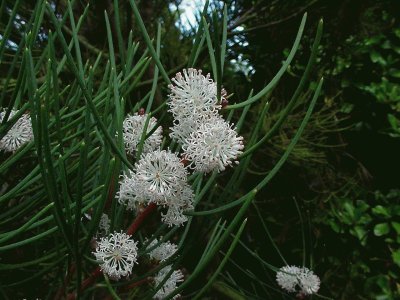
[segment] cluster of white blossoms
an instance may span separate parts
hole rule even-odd
[[[199,172],[223,171],[229,165],[236,161],[238,157],[242,152],[243,147],[243,138],[239,136],[231,124],[227,123],[219,114],[220,105],[218,104],[217,89],[216,83],[211,79],[209,74],[204,76],[201,70],[191,69],[183,70],[183,75],[179,72],[172,80],[173,84],[169,85],[170,91],[168,104],[170,108],[169,111],[174,115],[174,126],[172,127],[170,136],[181,144],[184,151],[183,157],[191,162],[190,167]],[[221,90],[221,101],[225,100],[226,90]]]
[[[162,262],[166,260],[174,254],[175,254],[178,249],[177,245],[168,241],[166,242],[160,243],[157,247],[149,252],[149,256],[153,259]],[[147,248],[150,249],[157,245],[159,241],[155,238],[148,246]]]
[[[232,164],[232,160],[237,158],[242,152],[243,146],[242,142],[243,138],[239,136],[229,123],[219,117],[212,117],[208,122],[200,124],[197,130],[191,133],[182,146],[186,156],[186,158],[194,164],[195,169],[201,172],[209,172],[213,170],[223,171],[227,166]]]
[[[118,202],[125,205],[130,209],[135,209],[137,203],[155,203],[168,209],[167,213],[162,215],[162,221],[169,225],[180,225],[186,221],[187,217],[183,215],[184,211],[193,207],[192,204],[194,197],[191,187],[187,183],[187,177],[188,173],[185,167],[177,155],[168,150],[156,150],[143,155],[137,163],[136,162],[134,171],[130,171],[122,175],[122,179],[120,183],[120,189],[118,193]]]
[[[178,283],[183,281],[184,276],[180,270],[174,270],[172,273],[171,270],[171,266],[166,266],[158,272],[158,273],[154,278],[155,287],[157,287],[164,279],[171,271],[171,273],[166,281],[160,288],[154,296],[155,299],[165,299],[167,295],[174,291],[176,288]],[[161,262],[164,262],[174,254],[175,254],[178,249],[177,245],[168,241],[159,244],[156,248],[152,250],[148,253],[151,259]],[[159,242],[156,238],[146,247],[149,249],[155,247]],[[180,297],[180,295],[178,294],[171,299],[174,299]]]
[[[8,152],[14,152],[20,148],[23,145],[33,140],[33,132],[32,128],[31,119],[28,114],[23,114],[0,140],[0,150]],[[2,123],[4,118],[6,114],[6,111],[0,111],[0,123]],[[16,110],[11,110],[8,121],[18,112]]]
[[[137,148],[142,136],[147,118],[149,118],[147,114],[140,115],[136,113],[133,115],[128,115],[125,119],[123,123],[123,135],[126,149],[127,153],[132,154],[136,152]],[[157,118],[151,117],[148,122],[147,126],[146,135],[152,132],[152,134],[145,139],[143,145],[143,149],[142,153],[147,153],[156,149],[160,147],[162,140],[162,126],[156,127],[157,123]]]
[[[304,295],[310,295],[318,292],[320,285],[320,281],[319,277],[306,267],[288,266],[284,266],[277,272],[276,279],[279,286],[283,289],[289,292],[298,292]]]
[[[162,133],[162,128],[157,126],[157,120],[142,113],[127,116],[123,124],[123,133],[126,150],[129,154],[135,154],[144,131],[146,135],[140,158],[135,164],[133,170],[129,170],[121,175],[117,194],[118,202],[131,210],[138,210],[138,205],[154,203],[162,207],[161,220],[169,226],[179,226],[184,224],[188,219],[184,212],[193,208],[194,192],[188,181],[189,173],[187,167],[200,172],[223,171],[228,166],[236,162],[243,149],[243,138],[238,135],[232,124],[225,121],[219,113],[221,106],[218,99],[216,83],[211,79],[209,74],[203,76],[201,70],[187,69],[172,79],[173,84],[169,86],[171,91],[168,103],[175,122],[170,136],[182,145],[183,152],[181,157],[176,153],[161,149]],[[102,270],[112,278],[117,279],[130,274],[133,266],[136,262],[137,250],[136,243],[127,235],[123,233],[115,233],[101,239],[94,254],[99,262]],[[154,278],[156,287],[165,281],[154,297],[158,299],[163,299],[176,289],[178,283],[183,281],[183,273],[179,270],[172,270],[170,265],[160,270]],[[177,246],[169,242],[165,242],[149,252],[151,259],[163,262],[172,256],[177,250]],[[158,244],[157,238],[147,247],[151,248]],[[222,89],[221,96],[225,102],[226,91]],[[104,227],[107,222],[106,218],[99,226]],[[184,164],[188,159],[189,165]],[[148,125],[145,131],[146,120]],[[174,299],[180,296],[176,295]]]
[[[176,288],[178,283],[182,282],[184,280],[184,276],[180,270],[174,270],[170,275],[166,281],[154,296],[154,299],[165,299],[167,295],[168,295],[173,292]],[[157,275],[156,275],[154,279],[155,283],[155,286],[158,286],[165,278],[171,271],[171,266],[167,266],[159,271]],[[176,294],[172,299],[176,299],[180,297],[180,294]]]
[[[111,279],[117,280],[130,274],[135,263],[137,263],[137,243],[131,239],[131,236],[122,232],[114,232],[107,237],[103,237],[97,243],[96,249],[93,253],[98,261],[102,271],[108,275]]]
[[[171,92],[169,96],[169,110],[177,121],[192,120],[194,125],[197,121],[206,116],[217,115],[218,111],[222,106],[218,104],[217,91],[217,86],[208,73],[206,76],[202,75],[202,71],[191,68],[183,70],[183,75],[179,72],[172,80],[173,84],[169,85]],[[223,98],[226,94],[223,89],[222,96]]]

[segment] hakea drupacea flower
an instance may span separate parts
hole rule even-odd
[[[177,288],[177,284],[184,281],[184,277],[183,273],[179,270],[174,270],[166,281],[153,297],[155,299],[164,299]],[[171,266],[167,266],[159,271],[155,278],[154,277],[155,287],[156,287],[160,284],[171,271]],[[176,294],[172,299],[176,299],[180,297],[180,294]]]
[[[126,204],[131,207],[135,207],[127,202],[133,201],[136,202],[153,202],[162,205],[167,204],[167,199],[176,195],[187,180],[187,171],[177,155],[168,150],[157,150],[143,155],[135,165],[134,171],[130,171],[122,176],[122,180],[120,184],[119,198],[121,203]]]
[[[134,154],[137,150],[137,148],[140,142],[148,114],[139,114],[135,113],[134,115],[128,115],[125,119],[123,123],[123,134],[125,145],[126,151],[130,154]],[[160,147],[162,140],[162,126],[156,127],[157,123],[157,118],[151,117],[148,122],[146,133],[147,134],[154,130],[154,131],[148,138],[144,140],[142,153],[147,153],[152,151]]]
[[[288,292],[298,292],[303,295],[310,295],[318,292],[320,285],[320,281],[319,277],[310,270],[304,267],[290,266],[284,266],[279,269],[276,276],[276,281],[280,287]]]
[[[126,205],[128,209],[139,210],[138,204],[156,204],[162,208],[161,220],[169,226],[180,226],[188,220],[184,212],[193,208],[194,193],[187,181],[188,172],[183,162],[189,161],[189,167],[199,172],[222,171],[228,166],[237,163],[237,159],[242,152],[243,146],[243,138],[238,135],[233,125],[228,123],[219,115],[220,103],[217,94],[217,86],[207,73],[205,77],[200,70],[188,69],[176,75],[171,84],[168,104],[174,117],[174,125],[171,130],[170,136],[181,144],[183,151],[181,160],[175,152],[159,149],[162,138],[161,126],[154,130],[156,124],[156,118],[150,118],[147,133],[154,131],[153,135],[146,139],[141,157],[136,163],[133,170],[129,170],[121,176],[120,188],[117,194],[119,203]],[[143,112],[127,117],[124,122],[124,138],[128,153],[134,153],[142,135],[147,116]],[[183,281],[183,273],[179,270],[171,270],[171,266],[166,266],[154,278],[156,286],[160,284],[170,272],[169,277],[154,297],[158,299],[162,299],[175,290],[178,283]],[[165,242],[149,252],[149,256],[153,259],[162,262],[172,256],[177,250],[177,246],[169,242]],[[119,259],[119,252],[109,251],[108,256],[113,263],[110,267],[103,262],[102,268],[106,273],[110,272],[115,279],[127,274],[112,274],[116,254]],[[221,90],[221,104],[226,102],[226,92]],[[96,257],[100,255],[102,249],[107,247],[101,245],[95,253]],[[153,247],[158,243],[157,238],[147,248]],[[102,242],[106,241],[103,237]],[[174,299],[180,296],[176,295]]]
[[[221,107],[217,95],[217,86],[208,73],[205,77],[201,72],[203,71],[190,68],[178,73],[172,80],[173,84],[169,85],[170,91],[168,103],[170,108],[169,111],[173,114],[174,120],[174,125],[171,129],[170,137],[182,144],[184,141],[198,126],[214,116],[218,116],[218,112]],[[226,92],[223,88],[221,91],[221,100],[225,101]]]
[[[101,270],[111,278],[117,280],[130,274],[135,263],[137,263],[137,242],[131,239],[131,236],[122,232],[114,232],[108,236],[100,239],[97,243],[96,249],[93,253],[99,263]]]
[[[186,182],[188,173],[178,156],[174,153],[168,150],[156,150],[142,156],[140,160],[135,165],[135,171],[133,177],[135,184],[136,190],[135,192],[138,198],[154,202],[160,205],[168,204],[168,198],[175,196]]]
[[[134,171],[129,171],[123,175],[120,184],[120,189],[117,195],[119,203],[126,205],[128,209],[135,209],[138,203],[155,203],[168,209],[167,214],[162,216],[162,220],[169,225],[180,225],[188,219],[182,214],[185,210],[193,208],[192,204],[194,196],[190,186],[187,183],[187,170],[179,158],[176,154],[166,150],[157,150],[143,155],[140,160],[136,163]]]
[[[31,119],[28,114],[23,114],[8,131],[4,136],[4,137],[0,139],[0,150],[3,150],[7,152],[14,152],[20,148],[23,145],[33,140],[33,132],[32,128]],[[6,111],[2,111],[0,114],[0,123],[2,123],[4,118],[6,114]],[[8,121],[18,112],[16,110],[11,110]]]
[[[207,122],[200,125],[197,130],[191,133],[182,146],[185,158],[191,161],[191,167],[200,172],[209,172],[215,170],[222,171],[233,162],[237,163],[237,159],[240,154],[242,154],[243,144],[243,138],[237,134],[233,126],[228,123],[220,117],[213,117]]]
[[[180,120],[196,117],[205,114],[212,114],[216,115],[221,106],[218,102],[217,93],[217,84],[210,78],[210,74],[204,76],[201,70],[197,70],[192,68],[182,70],[182,73],[178,72],[172,80],[173,84],[169,84],[170,91],[168,104],[170,108],[169,110],[173,115],[175,119]],[[221,93],[224,98],[226,93],[223,89]]]
[[[158,261],[163,262],[169,258],[174,254],[175,254],[178,249],[177,245],[168,241],[159,244],[155,249],[151,250],[148,254],[150,258]],[[154,239],[147,247],[149,249],[153,248],[155,246],[159,243],[158,239]]]
[[[171,128],[170,136],[181,144],[184,151],[184,157],[192,162],[189,166],[200,172],[209,172],[214,170],[223,171],[226,167],[234,162],[242,152],[243,146],[243,138],[237,134],[233,126],[226,122],[219,114],[220,105],[218,100],[216,83],[210,77],[208,73],[205,77],[200,70],[192,69],[184,69],[183,74],[179,73],[172,80],[173,84],[169,86],[171,91],[168,103],[174,118],[174,124]],[[226,103],[226,90],[221,90],[221,103]]]
[[[313,271],[306,268],[303,268],[301,273],[299,276],[299,280],[301,289],[301,293],[302,293],[306,295],[310,295],[318,292],[318,291],[320,287],[320,281],[319,276],[315,275]]]

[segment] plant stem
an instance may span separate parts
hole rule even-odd
[[[158,206],[154,203],[150,203],[135,219],[132,223],[127,230],[127,234],[132,235],[135,233],[140,226],[146,219],[157,207]],[[97,267],[82,283],[80,289],[80,291],[82,291],[94,283],[96,279],[102,275],[102,271],[101,271],[100,267]],[[144,283],[148,281],[148,279],[144,279],[135,283],[128,287],[133,287]],[[67,300],[72,300],[76,299],[76,295],[74,293],[70,293],[67,297]],[[68,277],[67,277],[65,281],[67,281]]]
[[[150,203],[136,218],[130,226],[127,231],[127,234],[132,235],[136,232],[139,227],[147,217],[150,214],[157,208],[157,205],[154,203]]]

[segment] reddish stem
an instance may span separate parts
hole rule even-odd
[[[157,205],[154,203],[150,203],[136,218],[127,230],[127,234],[132,235],[136,232],[139,227],[147,217],[150,214],[157,208]]]
[[[91,285],[96,281],[96,279],[102,275],[102,272],[99,266],[89,275],[89,277],[84,280],[81,285],[80,290],[82,291]],[[74,293],[70,293],[67,297],[67,300],[72,300],[76,299],[76,295]]]
[[[64,294],[65,290],[66,287],[71,279],[73,274],[75,271],[75,264],[74,264],[70,266],[66,277],[63,284],[58,290],[56,294],[54,299],[57,300],[61,299]]]
[[[101,276],[102,275],[102,271],[101,271],[100,267],[97,267],[91,274],[87,279],[85,279],[81,285],[81,291],[82,291],[95,282],[97,278]]]
[[[132,235],[133,235],[148,216],[150,214],[158,207],[155,203],[150,203],[135,219],[127,230],[127,234]],[[82,282],[80,289],[82,291],[94,283],[98,277],[99,277],[103,274],[99,266],[89,275],[89,277]],[[136,286],[146,282],[149,279],[146,279],[139,281],[129,286],[129,287],[134,286]],[[73,300],[76,298],[75,294],[70,293],[72,294],[68,294],[67,299],[69,300]]]

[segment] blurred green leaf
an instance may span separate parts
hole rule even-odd
[[[394,262],[400,267],[400,249],[396,249],[398,250],[392,252],[392,257]]]
[[[375,215],[380,216],[386,218],[390,218],[391,216],[391,215],[387,208],[382,206],[383,205],[378,205],[373,208],[372,207],[372,211]]]
[[[395,221],[391,222],[392,227],[394,228],[397,234],[400,234],[400,223],[398,222],[393,222]]]
[[[376,225],[375,224],[374,230],[374,234],[377,236],[382,236],[388,234],[390,230],[388,223],[381,223]]]

